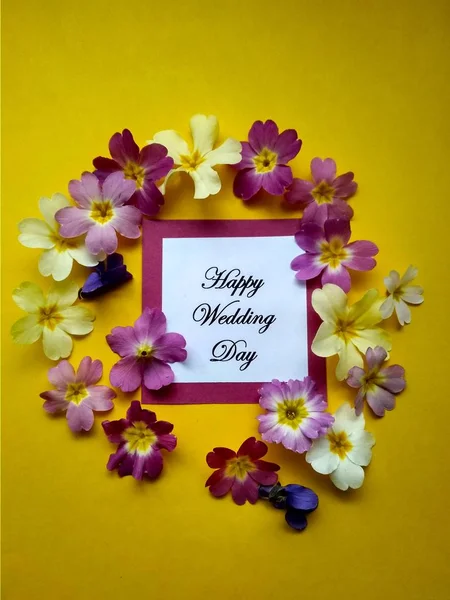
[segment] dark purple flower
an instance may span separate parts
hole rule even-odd
[[[239,171],[234,181],[234,192],[237,197],[248,201],[262,188],[272,195],[281,195],[293,180],[291,168],[286,164],[297,155],[300,150],[302,142],[298,139],[296,130],[291,129],[285,130],[280,135],[275,121],[267,120],[266,122],[256,121],[249,130],[248,142],[242,142],[242,160],[236,167]]]
[[[306,515],[314,511],[318,505],[318,496],[310,488],[295,484],[291,484],[284,486],[278,483],[273,486],[260,486],[259,491],[260,498],[269,500],[274,507],[278,509],[286,509],[285,519],[289,526],[299,531],[305,529],[307,525]]]
[[[155,182],[167,175],[174,163],[173,159],[167,156],[167,148],[157,143],[146,145],[141,150],[135,142],[131,133],[128,129],[124,129],[122,133],[116,132],[111,138],[109,144],[110,153],[112,158],[98,157],[94,159],[93,164],[96,169],[95,173],[101,180],[114,171],[122,171],[125,178],[133,180],[136,185],[136,190],[130,201],[139,208],[144,215],[153,216],[157,214],[160,208],[164,203],[164,198]]]
[[[83,299],[90,299],[102,295],[115,288],[132,279],[132,274],[127,271],[126,265],[123,264],[123,256],[117,252],[108,256],[105,261],[99,263],[92,273],[88,277],[82,288],[79,290],[79,297]]]

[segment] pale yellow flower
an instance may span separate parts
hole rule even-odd
[[[24,282],[13,291],[13,298],[18,307],[30,314],[18,320],[12,327],[11,332],[14,342],[21,344],[32,344],[42,337],[44,353],[52,360],[68,357],[72,351],[73,343],[71,335],[85,335],[92,331],[95,317],[91,311],[85,307],[79,306],[72,306],[78,297],[78,287],[76,283],[65,281],[63,282],[54,282],[46,297],[38,285],[30,282]]]
[[[340,357],[336,370],[336,376],[339,381],[346,378],[350,369],[355,366],[363,367],[363,359],[360,353],[365,354],[368,347],[382,346],[387,352],[392,348],[389,334],[381,328],[376,326],[382,319],[380,308],[382,301],[375,289],[370,290],[357,302],[349,307],[346,293],[339,286],[332,284],[325,284],[322,289],[314,290],[312,297],[312,305],[323,321],[312,343],[312,350],[317,356],[328,357],[336,354]]]
[[[395,310],[399,323],[403,326],[411,322],[411,312],[407,304],[417,305],[423,303],[423,287],[416,285],[408,285],[417,277],[418,269],[410,265],[401,279],[398,271],[392,270],[384,280],[388,294],[387,298],[380,307],[381,313],[384,319],[390,317]]]

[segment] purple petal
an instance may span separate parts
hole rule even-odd
[[[113,159],[115,159],[123,168],[127,162],[131,161],[137,163],[139,159],[139,148],[135,142],[131,133],[127,128],[120,135],[119,131],[112,136],[109,142],[109,151]]]
[[[66,207],[56,211],[55,218],[59,224],[60,222],[60,228],[59,232],[62,237],[71,238],[84,234],[96,224],[89,218],[90,211],[74,207]]]
[[[289,129],[282,132],[279,136],[274,148],[274,152],[278,153],[277,164],[285,164],[294,158],[300,151],[302,143],[298,138],[296,130],[292,129]]]
[[[56,367],[49,369],[48,374],[48,378],[50,383],[56,387],[61,390],[66,390],[68,384],[75,382],[75,373],[74,369],[70,363],[66,360],[62,360]]]
[[[147,363],[144,368],[144,384],[147,389],[152,390],[157,390],[172,383],[174,379],[174,375],[170,366],[156,359],[153,359]]]
[[[73,432],[78,432],[82,430],[88,431],[91,429],[94,422],[94,416],[91,408],[90,408],[83,402],[77,405],[70,401],[67,411],[67,418],[68,424],[70,428]]]
[[[405,371],[404,368],[399,365],[392,365],[380,371],[379,375],[386,379],[379,385],[390,392],[397,394],[404,390],[406,386],[406,382],[404,378]]]
[[[92,254],[99,254],[103,252],[110,254],[114,253],[117,249],[118,243],[116,232],[113,226],[109,225],[94,224],[88,231],[85,242],[88,249]]]
[[[146,456],[145,456],[137,454],[134,457],[134,462],[133,466],[132,475],[136,480],[142,480],[143,478],[144,471],[146,459]]]
[[[346,381],[349,386],[353,388],[358,388],[362,386],[362,380],[365,375],[365,370],[359,367],[355,366],[349,370],[349,374]]]
[[[318,495],[312,490],[303,486],[295,484],[290,484],[284,487],[285,491],[288,493],[287,498],[287,507],[300,510],[311,511],[317,508],[318,504]]]
[[[345,219],[328,219],[324,224],[325,236],[328,242],[331,242],[333,238],[338,238],[342,245],[346,246],[351,236],[350,222]]]
[[[146,172],[144,176],[156,181],[166,176],[173,167],[174,166],[174,162],[173,158],[167,156],[167,148],[160,144],[155,143],[146,146],[141,150],[140,157],[140,164],[145,167]]]
[[[321,244],[326,241],[323,229],[318,224],[309,222],[305,223],[302,222],[300,230],[295,235],[295,240],[298,246],[306,252],[315,253],[321,253]]]
[[[110,174],[103,182],[102,187],[103,198],[111,200],[114,207],[120,207],[128,201],[134,193],[136,189],[136,185],[134,181],[130,179],[125,179],[122,171],[118,171]]]
[[[296,276],[297,279],[302,281],[311,279],[317,276],[322,272],[326,265],[319,260],[319,255],[305,253],[294,258],[290,265],[293,270],[297,271]]]
[[[311,172],[315,183],[319,183],[322,181],[326,181],[331,186],[336,176],[336,164],[334,160],[330,158],[327,158],[323,160],[317,157],[311,160]]]
[[[177,445],[177,437],[171,434],[161,434],[163,435],[158,435],[158,446],[165,449],[169,451],[169,452],[174,450]]]
[[[313,201],[305,207],[303,212],[302,223],[317,223],[322,229],[325,222],[328,218],[330,204],[323,204],[319,205],[314,201]]]
[[[314,189],[314,185],[312,182],[304,180],[298,178],[294,178],[292,183],[288,191],[286,192],[285,197],[286,201],[291,204],[308,204],[315,201],[310,192]]]
[[[334,180],[333,185],[335,189],[335,196],[339,198],[348,198],[352,196],[356,193],[357,187],[357,183],[353,181],[354,176],[353,172],[348,172],[341,175]]]
[[[115,160],[108,158],[99,156],[93,160],[93,164],[95,168],[105,174],[104,176],[98,177],[97,173],[93,173],[98,178],[104,180],[108,174],[123,169]]]
[[[108,439],[112,443],[119,444],[124,441],[122,435],[125,430],[130,426],[130,421],[126,419],[119,419],[121,420],[112,421],[106,420],[102,422],[102,426],[105,433]]]
[[[307,526],[307,520],[304,512],[298,510],[292,509],[288,509],[285,515],[285,519],[289,526],[299,531],[304,530]]]
[[[126,327],[116,327],[112,329],[111,333],[106,336],[106,340],[111,349],[120,356],[123,357],[135,354],[136,348],[139,344],[134,328],[130,326]]]
[[[141,385],[143,377],[142,370],[142,366],[134,356],[128,356],[123,358],[112,367],[110,374],[110,381],[112,386],[120,388],[123,392],[132,392],[139,388]]]
[[[167,323],[166,322],[166,318],[163,312],[156,308],[151,309],[146,307],[140,317],[135,321],[134,326],[135,333],[137,340],[141,343],[148,343],[151,345],[166,332]]]
[[[150,217],[154,216],[159,212],[160,208],[164,203],[164,196],[153,181],[149,180],[145,180],[142,188],[135,193],[136,203],[137,208],[145,215]]]
[[[112,399],[116,397],[116,393],[109,387],[99,385],[101,386],[89,386],[87,390],[90,396],[83,400],[83,402],[94,411],[106,411],[112,409],[114,406]]]
[[[293,178],[292,171],[290,167],[283,165],[276,165],[272,171],[262,174],[262,186],[269,194],[278,196],[284,194],[286,188],[292,184]]]
[[[257,153],[253,150],[248,142],[241,142],[242,150],[241,152],[242,160],[234,167],[238,170],[247,169],[245,168],[255,169],[255,164],[253,160]]]
[[[127,419],[132,422],[138,421],[142,421],[147,424],[150,429],[155,425],[156,421],[156,414],[152,411],[142,408],[142,407],[139,401],[136,400],[131,402],[130,406],[127,411]]]
[[[184,348],[186,345],[186,341],[184,337],[177,333],[166,333],[159,337],[155,342],[153,346],[153,357],[162,361],[171,363],[176,362],[182,362],[186,360],[187,354],[186,350]]]
[[[135,461],[136,459],[136,455],[126,454],[120,461],[118,468],[118,473],[120,477],[123,477],[132,475]]]
[[[375,385],[373,390],[372,388],[367,392],[366,397],[367,403],[375,414],[380,417],[384,416],[386,410],[392,410],[395,406],[395,396],[386,390]]]
[[[366,352],[366,361],[369,368],[371,370],[379,369],[387,357],[387,353],[385,349],[379,346],[373,348],[368,348]]]
[[[328,265],[324,271],[321,278],[322,286],[328,283],[334,284],[340,287],[346,293],[350,290],[351,286],[351,280],[350,275],[346,268],[341,264],[336,268],[332,268]]]
[[[344,259],[342,264],[351,269],[361,271],[365,271],[373,269],[376,265],[376,261],[371,257],[378,253],[378,247],[373,243],[369,241],[356,241],[349,244],[346,248],[348,253],[348,257]]]
[[[262,176],[256,173],[256,170],[253,168],[239,171],[234,179],[233,190],[235,196],[245,201],[251,198],[261,189],[262,183]]]
[[[357,395],[356,395],[354,403],[356,416],[358,416],[363,412],[363,408],[365,395],[365,388],[361,387],[358,391]]]
[[[70,403],[65,399],[65,392],[60,390],[51,390],[43,393],[39,396],[45,400],[43,407],[46,412],[53,414],[66,411]]]
[[[69,183],[69,193],[80,206],[89,209],[93,200],[100,200],[102,197],[100,183],[97,177],[91,173],[83,173],[80,180],[71,180]]]
[[[127,206],[122,206],[115,209],[114,228],[124,237],[131,239],[136,239],[140,237],[140,230],[139,226],[142,218],[140,210],[134,206],[126,205]]]
[[[274,121],[268,120],[264,123],[261,121],[256,121],[252,126],[249,132],[248,139],[249,142],[254,151],[259,154],[263,148],[267,148],[273,151],[278,138],[278,128]]]
[[[352,208],[344,201],[338,198],[334,198],[333,202],[329,204],[325,204],[321,205],[327,209],[329,219],[345,219],[349,221],[352,219],[354,212]]]
[[[163,465],[163,461],[162,456],[160,451],[156,449],[153,449],[150,455],[145,457],[145,472],[150,479],[154,479],[158,477],[162,471]]]
[[[102,376],[103,372],[102,362],[98,359],[93,361],[90,356],[85,356],[81,361],[77,371],[76,377],[76,381],[83,383],[87,386],[92,385],[98,382]]]

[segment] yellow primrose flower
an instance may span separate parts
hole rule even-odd
[[[217,165],[227,164],[232,165],[241,162],[241,143],[233,138],[227,138],[221,145],[214,149],[219,133],[218,121],[216,117],[197,114],[190,119],[190,127],[193,143],[190,148],[187,143],[175,130],[165,130],[155,134],[153,140],[146,142],[149,144],[154,142],[161,144],[167,148],[168,154],[174,161],[175,168],[170,171],[160,189],[165,194],[165,186],[169,178],[173,173],[181,171],[188,173],[194,182],[195,188],[194,199],[203,199],[218,193],[221,188],[221,182],[219,174],[212,168]]]
[[[55,282],[46,297],[38,285],[30,282],[24,282],[13,291],[13,299],[17,305],[29,315],[18,320],[12,327],[11,332],[14,342],[21,344],[32,344],[42,337],[44,354],[52,360],[68,357],[72,351],[73,343],[71,335],[84,335],[92,331],[95,317],[89,309],[81,306],[72,306],[78,297],[78,287],[76,282]]]
[[[317,356],[328,357],[338,353],[339,360],[336,370],[336,376],[339,381],[346,378],[350,369],[355,366],[363,367],[363,359],[360,353],[364,354],[369,347],[374,348],[379,345],[387,351],[391,349],[391,343],[389,334],[381,328],[376,326],[382,319],[380,308],[382,301],[375,289],[370,290],[357,302],[349,307],[346,293],[339,286],[332,284],[325,284],[322,289],[314,290],[312,297],[312,305],[323,321],[312,343],[312,350]]]

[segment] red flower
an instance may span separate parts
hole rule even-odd
[[[239,505],[244,505],[247,499],[252,505],[258,500],[259,485],[274,485],[278,479],[278,475],[274,472],[280,469],[278,465],[260,459],[267,454],[267,445],[260,441],[256,441],[255,437],[250,437],[242,444],[237,453],[227,448],[219,447],[208,453],[206,459],[208,465],[217,470],[210,476],[205,485],[213,496],[218,497],[226,495],[230,489],[235,503]]]

